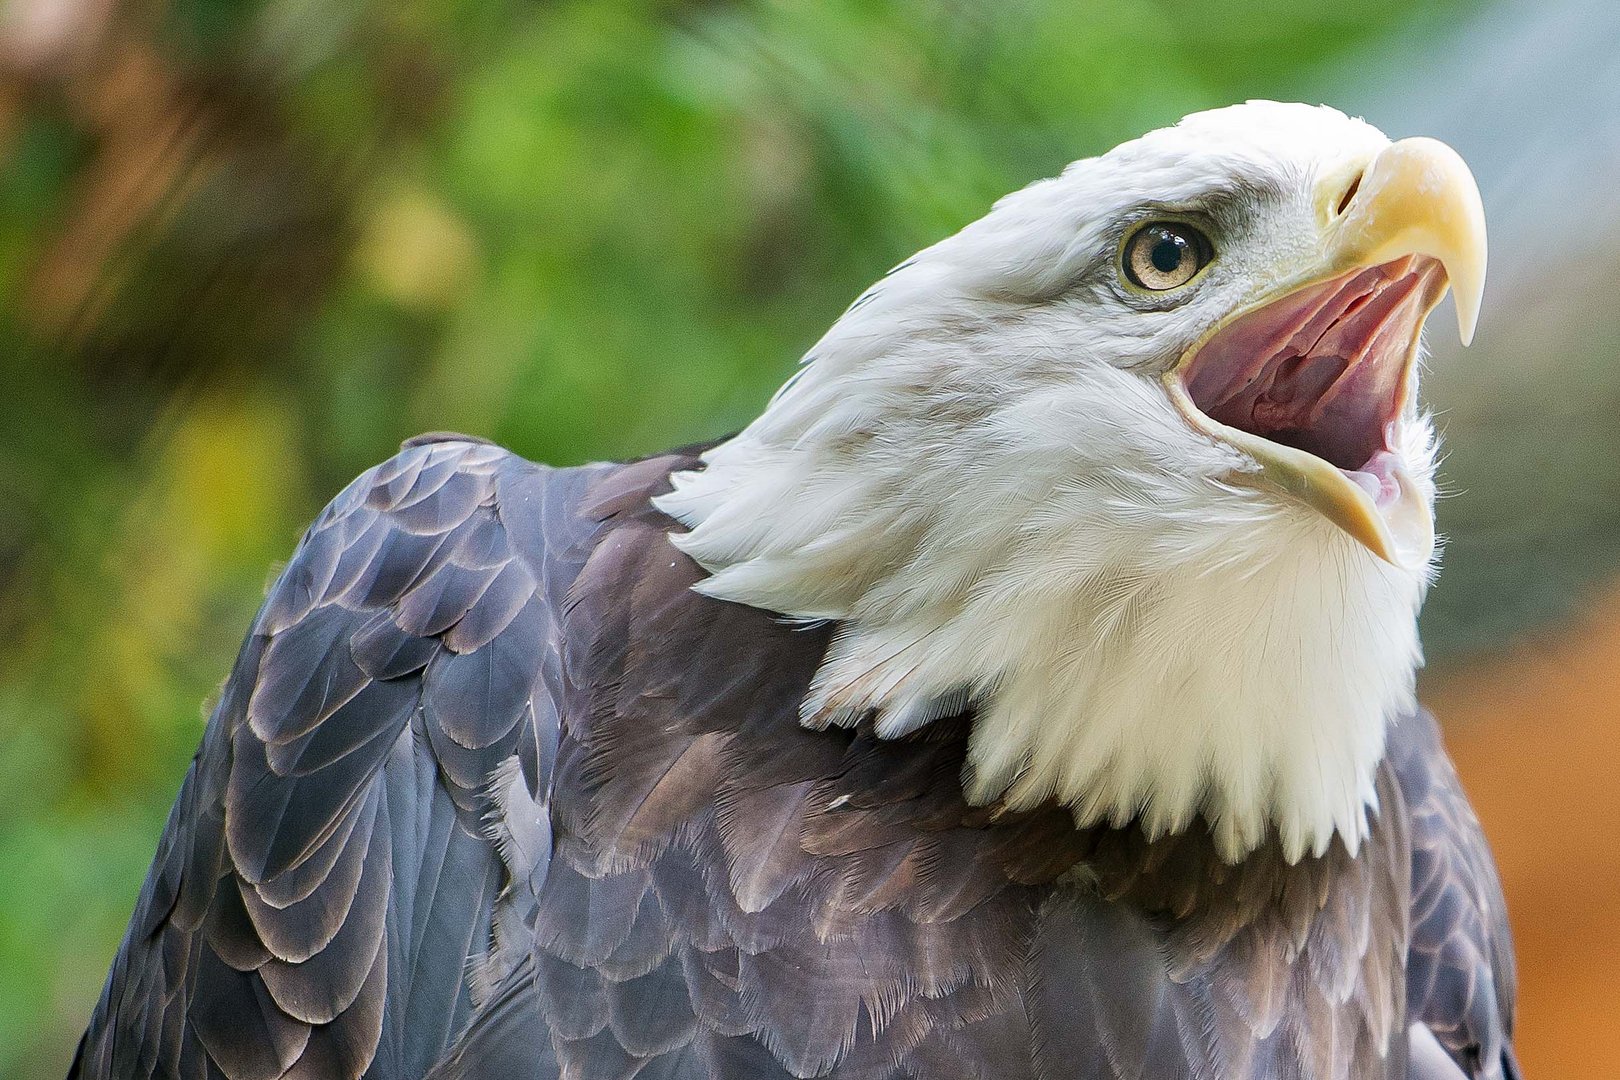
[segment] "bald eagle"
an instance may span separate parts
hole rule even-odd
[[[1449,286],[1465,341],[1477,315],[1485,267],[1483,212],[1473,179],[1455,152],[1427,138],[1396,141],[1330,108],[1254,102],[1188,117],[1004,198],[982,219],[904,262],[853,303],[754,423],[726,441],[628,463],[550,470],[471,437],[424,436],[341,492],[309,529],[254,622],[184,782],[71,1074],[75,1077],[673,1080],[1017,1080],[1513,1078],[1513,959],[1494,865],[1431,719],[1415,703],[1416,615],[1433,571],[1434,427],[1417,400],[1419,329]]]

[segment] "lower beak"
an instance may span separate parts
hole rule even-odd
[[[1260,465],[1259,482],[1310,506],[1386,562],[1403,567],[1416,567],[1426,562],[1434,546],[1433,517],[1426,497],[1409,474],[1397,464],[1391,470],[1391,481],[1398,490],[1384,506],[1340,469],[1315,455],[1211,420],[1192,403],[1181,383],[1172,377],[1168,385],[1172,400],[1194,426],[1242,451]]]

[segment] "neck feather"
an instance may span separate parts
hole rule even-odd
[[[839,628],[802,707],[806,725],[849,725],[871,715],[881,736],[897,737],[970,706],[976,714],[964,787],[970,800],[1025,809],[1055,796],[1084,824],[1137,822],[1151,837],[1187,828],[1201,814],[1225,857],[1236,861],[1275,830],[1289,859],[1325,851],[1337,833],[1353,852],[1366,834],[1387,724],[1412,709],[1420,653],[1415,619],[1426,580],[1383,563],[1308,508],[1224,479],[1249,467],[1230,450],[1190,431],[1152,380],[1103,365],[1080,369],[1009,399],[956,363],[957,380],[919,392],[916,337],[906,356],[852,390],[839,372],[808,368],[752,427],[706,454],[704,470],[678,474],[658,506],[691,529],[674,541],[711,572],[699,591],[806,620],[838,620]]]

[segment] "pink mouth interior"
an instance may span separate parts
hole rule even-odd
[[[1407,368],[1422,321],[1446,282],[1439,262],[1422,256],[1409,256],[1302,289],[1236,320],[1203,345],[1182,375],[1190,400],[1203,414],[1225,425],[1313,454],[1344,470],[1380,504],[1395,496],[1395,456],[1388,441],[1403,404]]]

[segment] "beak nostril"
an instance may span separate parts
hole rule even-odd
[[[1358,173],[1344,193],[1338,204],[1335,212],[1337,216],[1342,216],[1346,211],[1357,194],[1364,173]]]

